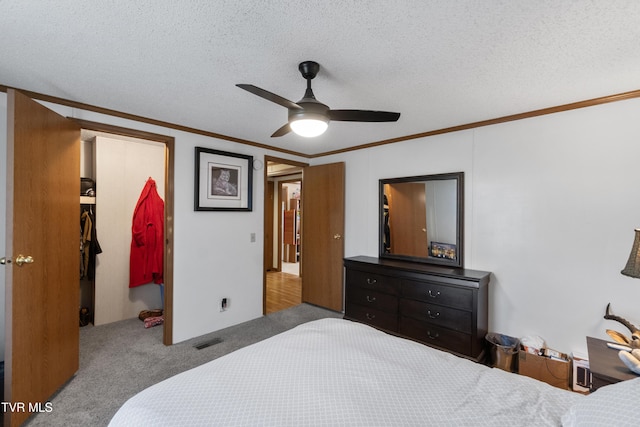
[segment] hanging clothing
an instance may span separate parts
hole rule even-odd
[[[164,202],[157,193],[156,182],[150,177],[142,191],[133,214],[131,251],[130,256],[130,288],[153,282],[157,284],[163,283],[164,232]]]
[[[383,243],[384,253],[390,253],[391,249],[390,223],[389,205],[387,196],[385,193],[384,197],[383,210],[383,220],[384,218],[383,227],[384,232],[383,237]]]
[[[80,276],[81,279],[93,280],[95,277],[95,267],[96,255],[102,253],[102,251],[97,238],[97,233],[94,224],[95,221],[92,209],[90,208],[82,211],[80,219]]]

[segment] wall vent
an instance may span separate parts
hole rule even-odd
[[[199,344],[194,345],[194,349],[195,348],[199,350],[218,344],[224,341],[220,338],[213,338],[213,339],[199,343]]]

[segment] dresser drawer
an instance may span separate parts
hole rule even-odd
[[[346,271],[346,284],[347,288],[354,286],[378,291],[393,295],[397,295],[400,281],[399,279],[388,276],[357,270],[348,269]]]
[[[361,322],[416,341],[481,362],[485,356],[485,349],[488,318],[488,285],[491,273],[473,270],[445,268],[438,266],[393,259],[385,259],[360,256],[345,259],[345,318]]]
[[[403,280],[401,287],[401,294],[405,297],[422,301],[473,311],[473,290],[456,287],[437,284],[432,282],[422,281]]]
[[[380,310],[371,307],[361,306],[356,304],[348,303],[347,302],[345,312],[345,317],[354,320],[362,322],[383,329],[394,332],[397,331],[398,325],[398,321],[397,312],[392,313]]]
[[[423,302],[422,301],[410,300],[402,298],[400,301],[400,311],[402,315],[417,320],[430,323],[439,326],[455,330],[461,332],[468,333],[472,333],[472,319],[471,312]]]
[[[420,321],[409,317],[401,316],[399,321],[398,330],[399,334],[404,335],[423,342],[427,344],[465,355],[472,355],[472,336],[467,334],[440,327],[430,323]]]
[[[397,296],[391,295],[373,290],[354,286],[348,286],[346,289],[346,303],[349,304],[351,303],[393,313],[394,315],[397,313],[398,305],[398,300]]]

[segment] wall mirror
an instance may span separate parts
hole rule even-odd
[[[463,267],[464,174],[463,172],[385,179],[379,181],[380,224],[379,229],[379,257],[457,267]]]

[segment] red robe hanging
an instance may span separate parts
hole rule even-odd
[[[130,288],[153,282],[157,284],[163,284],[164,230],[164,202],[157,193],[155,180],[149,178],[140,196],[133,214],[131,250],[130,255]]]

